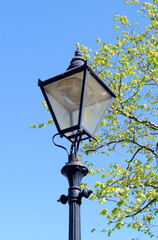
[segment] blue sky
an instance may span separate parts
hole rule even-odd
[[[127,15],[131,21],[139,21],[134,7],[130,6],[125,6],[124,0],[113,0],[109,1],[101,0],[82,0],[78,1],[50,0],[43,1],[39,0],[30,0],[26,1],[14,0],[0,1],[0,27],[1,39],[0,50],[1,54],[0,65],[1,89],[0,100],[1,112],[0,133],[1,133],[0,144],[0,239],[5,240],[39,240],[68,239],[68,206],[62,205],[56,201],[62,193],[67,194],[67,180],[60,173],[61,168],[67,160],[67,156],[64,151],[55,147],[51,142],[51,138],[56,132],[55,126],[50,126],[43,129],[38,129],[32,130],[28,127],[33,123],[46,122],[49,118],[49,114],[45,112],[42,106],[43,97],[37,83],[38,77],[42,80],[49,78],[66,70],[73,56],[76,49],[75,44],[78,42],[87,46],[94,51],[98,48],[96,41],[99,37],[104,41],[111,43],[115,42],[115,38],[118,34],[114,27],[114,14]],[[82,214],[82,239],[98,239],[102,240],[107,238],[104,233],[96,232],[92,234],[90,231],[94,227],[101,229],[106,227],[106,223],[103,217],[98,215],[102,207],[96,203],[84,199],[81,210]],[[148,237],[141,235],[135,231],[131,231],[124,229],[113,234],[110,239],[114,240],[119,238],[129,240],[140,236],[140,240],[148,240]],[[100,165],[105,164],[110,164],[112,160],[101,157],[96,154],[93,158]],[[94,177],[88,176],[84,180],[90,184],[95,181]],[[64,139],[62,144],[66,144]]]

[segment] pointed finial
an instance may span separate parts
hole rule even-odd
[[[82,57],[82,53],[79,47],[77,47],[77,50],[75,52],[75,56],[71,61],[70,65],[67,70],[77,67],[81,66],[87,61]]]
[[[75,52],[75,56],[82,56],[82,53],[79,47],[77,47],[77,50]]]

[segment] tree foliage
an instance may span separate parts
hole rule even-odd
[[[119,29],[119,35],[115,44],[107,44],[99,39],[97,40],[99,47],[91,60],[88,47],[81,46],[85,58],[89,59],[93,69],[111,88],[117,96],[113,104],[102,122],[101,130],[97,138],[106,148],[106,153],[109,155],[111,151],[123,149],[127,153],[123,164],[117,163],[111,164],[109,171],[105,172],[104,169],[90,169],[89,174],[100,174],[101,181],[95,183],[94,193],[90,200],[96,200],[102,203],[111,202],[111,209],[106,209],[106,203],[100,214],[108,218],[109,227],[108,236],[117,229],[121,229],[124,226],[131,227],[150,235],[150,237],[154,236],[152,225],[154,224],[158,211],[158,177],[157,162],[158,154],[157,150],[158,146],[157,140],[158,130],[158,43],[158,0],[153,0],[152,3],[140,2],[136,0],[131,1],[126,1],[126,4],[132,4],[136,6],[138,12],[144,19],[143,23],[147,22],[146,26],[142,28],[137,22],[133,27],[126,16],[115,15],[115,20],[116,24],[115,29]],[[84,149],[95,148],[97,143],[93,142],[84,146]]]

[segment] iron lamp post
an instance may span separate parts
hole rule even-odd
[[[63,73],[42,82],[39,78],[38,84],[42,92],[55,124],[58,131],[58,133],[54,135],[53,140],[56,135],[67,138],[71,143],[71,149],[69,154],[68,161],[61,171],[62,174],[67,177],[69,183],[68,196],[62,195],[58,201],[64,204],[69,203],[69,240],[81,240],[80,215],[80,206],[82,197],[88,198],[92,191],[87,189],[80,190],[81,179],[88,174],[88,169],[83,164],[81,155],[78,154],[79,146],[80,142],[87,139],[93,138],[100,125],[101,122],[106,112],[113,100],[116,96],[102,81],[89,66],[86,60],[82,58],[82,53],[78,47],[68,69]],[[65,147],[58,145],[54,141],[55,145],[65,148]]]

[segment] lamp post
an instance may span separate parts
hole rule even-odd
[[[93,138],[106,112],[113,100],[116,96],[102,81],[92,70],[88,65],[87,61],[83,59],[82,54],[78,47],[68,69],[63,73],[42,82],[39,78],[38,84],[40,87],[45,99],[53,119],[59,133],[54,135],[53,140],[56,135],[67,138],[71,143],[71,147],[68,159],[68,161],[61,171],[62,174],[67,177],[69,183],[68,196],[62,195],[58,201],[64,204],[69,203],[69,240],[81,240],[80,215],[80,206],[82,197],[88,198],[92,191],[87,189],[80,190],[81,179],[88,174],[88,170],[82,162],[82,157],[78,153],[80,142],[87,139]],[[55,144],[56,145],[65,149],[65,147]]]

